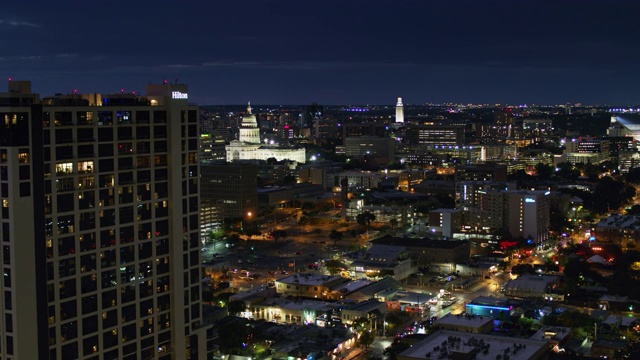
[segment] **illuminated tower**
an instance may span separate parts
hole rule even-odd
[[[397,101],[396,108],[396,123],[404,123],[404,111],[403,107],[402,98],[400,97],[399,96]]]

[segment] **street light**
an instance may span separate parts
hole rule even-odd
[[[251,218],[252,214],[251,210],[250,212],[249,210],[247,213],[247,220],[249,220]],[[240,224],[240,230],[243,231],[243,220],[241,217]]]

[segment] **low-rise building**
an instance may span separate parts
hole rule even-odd
[[[310,298],[324,300],[340,300],[343,296],[341,292],[333,291],[335,287],[350,280],[339,276],[333,276],[317,274],[302,273],[298,274],[297,273],[275,280],[275,286],[277,294],[281,296],[290,296],[302,298]]]
[[[489,333],[493,328],[493,318],[485,316],[466,314],[460,314],[454,315],[450,313],[440,318],[433,323],[432,327],[439,329],[457,331],[467,333]]]
[[[490,318],[504,321],[509,319],[513,312],[514,307],[510,303],[508,298],[501,298],[490,296],[480,296],[465,305],[466,314],[485,317],[490,317]]]
[[[551,349],[556,352],[563,348],[566,343],[572,338],[572,328],[568,327],[554,326],[544,326],[529,338],[535,340],[548,341]]]
[[[398,360],[425,360],[448,359],[462,359],[493,360],[503,358],[506,353],[511,359],[526,360],[540,360],[547,359],[549,355],[548,341],[514,338],[494,335],[470,333],[446,330],[440,330],[431,334],[426,338],[400,353],[397,357]]]
[[[386,302],[381,302],[376,299],[360,302],[348,308],[342,309],[342,323],[349,325],[358,319],[364,318],[369,320],[371,323],[372,330],[378,330],[382,329],[387,306]]]
[[[452,272],[455,268],[455,264],[464,262],[468,260],[470,256],[470,245],[468,241],[464,240],[434,240],[426,237],[418,239],[412,238],[399,238],[388,235],[370,241],[370,245],[391,249],[398,246],[404,247],[412,256],[418,260],[418,266],[430,266],[438,269],[442,272]]]
[[[640,216],[630,215],[613,215],[599,221],[595,228],[595,236],[598,242],[603,243],[610,243],[618,246],[624,251],[630,248],[636,248],[640,243]]]
[[[420,317],[428,313],[429,309],[429,301],[435,298],[437,296],[424,293],[408,291],[399,291],[387,301],[387,306],[389,310],[399,310],[405,312],[412,313]]]
[[[271,298],[258,303],[250,305],[244,314],[244,317],[255,319],[262,319],[279,323],[296,324],[314,324],[317,317],[331,311],[338,306],[337,304],[318,300],[300,300],[300,301],[281,298]]]
[[[402,286],[398,281],[391,277],[386,277],[376,282],[370,283],[346,293],[344,298],[348,300],[363,301],[374,298],[380,301],[386,301],[390,299],[401,290]]]
[[[400,246],[394,247],[376,246],[374,245],[365,252],[359,253],[357,258],[350,258],[346,261],[351,261],[350,268],[350,273],[353,278],[362,278],[391,276],[397,280],[401,280],[405,279],[418,270],[417,260],[410,257],[410,254],[405,247]]]
[[[591,350],[591,358],[608,358],[612,359],[616,358],[616,353],[620,351],[624,351],[629,345],[629,341],[623,340],[609,339],[599,338],[592,343]]]
[[[344,328],[333,328],[329,329],[311,326],[288,326],[284,328],[281,325],[272,329],[265,335],[276,339],[269,348],[272,354],[272,359],[334,359],[346,357],[350,351],[356,344],[356,338],[354,333]]]
[[[635,308],[636,309],[640,308],[640,303],[636,300],[632,299],[627,296],[620,296],[616,295],[604,294],[599,298],[597,303],[599,308],[603,310],[614,311],[631,311]]]
[[[505,295],[510,298],[524,299],[533,298],[544,298],[546,294],[550,294],[553,289],[557,288],[559,277],[557,276],[543,275],[523,274],[514,279],[508,281],[505,285]]]

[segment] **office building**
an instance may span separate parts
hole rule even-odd
[[[3,283],[0,311],[3,321],[0,331],[0,358],[10,359],[204,359],[206,355],[205,331],[201,322],[201,287],[199,220],[198,108],[188,103],[187,85],[167,83],[147,86],[147,96],[131,94],[70,94],[41,99],[32,93],[29,81],[9,81],[9,93],[0,93],[0,196],[2,200],[1,226]]]
[[[360,137],[348,137],[344,139],[345,151],[347,157],[353,157],[357,158],[364,157],[369,157],[376,160],[381,164],[385,164],[395,160],[396,140],[388,137],[382,137],[362,136]]]
[[[209,216],[208,210],[201,213],[202,227],[213,227],[218,223],[224,219],[242,219],[247,220],[257,213],[257,165],[248,163],[216,163],[214,164],[205,164],[201,165],[201,202],[203,210],[208,209],[215,209],[219,215],[218,219],[211,218],[210,222],[205,221],[205,217]]]
[[[420,125],[418,126],[412,126],[406,129],[406,140],[407,144],[412,145],[447,147],[459,147],[465,145],[465,128],[461,125]]]
[[[549,230],[550,212],[547,195],[547,192],[541,191],[505,191],[507,205],[506,218],[505,224],[508,224],[508,229],[511,234],[516,237],[520,236],[532,240],[537,243],[547,240],[549,236]]]
[[[455,178],[455,182],[468,181],[484,181],[507,182],[507,166],[501,164],[491,163],[483,163],[481,164],[473,164],[463,165],[456,167]]]

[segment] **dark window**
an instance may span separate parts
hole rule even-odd
[[[123,172],[118,174],[118,185],[123,185],[132,184],[133,182],[133,172]]]
[[[131,127],[119,127],[117,130],[118,136],[118,140],[131,140],[133,137],[133,132]]]
[[[56,160],[60,160],[73,159],[74,155],[73,152],[73,146],[58,146],[60,147],[56,147]]]
[[[59,294],[60,299],[67,299],[65,298],[76,296],[76,283],[75,278],[74,278],[63,281],[59,281]]]
[[[108,291],[103,291],[102,294],[102,308],[105,309],[112,307],[117,306],[117,291],[115,290],[110,290]]]
[[[99,128],[98,131],[98,141],[101,142],[112,142],[114,138],[113,135],[113,129],[111,128]]]
[[[77,131],[77,142],[81,143],[88,142],[94,142],[95,140],[93,129],[94,128],[78,128]]]
[[[166,123],[167,121],[167,112],[162,110],[158,110],[153,112],[154,119],[154,123]]]
[[[56,126],[68,126],[73,125],[72,117],[72,113],[70,112],[55,112],[54,117]]]
[[[167,150],[167,143],[166,141],[162,141],[158,140],[160,141],[154,141],[154,151],[157,152],[166,152]]]
[[[136,138],[139,139],[149,139],[150,137],[150,127],[148,126],[140,126],[136,128]]]
[[[148,124],[150,121],[150,115],[149,111],[136,111],[136,123],[144,123]]]
[[[98,162],[98,169],[101,173],[108,172],[113,172],[114,170],[114,160],[112,159],[100,159]],[[102,146],[104,145],[99,145]]]
[[[151,172],[147,170],[143,170],[145,171],[138,171],[137,174],[137,181],[140,182],[149,182],[151,179]]]
[[[98,337],[97,335],[83,340],[83,355],[87,356],[97,352],[98,348]],[[83,330],[84,334],[89,334],[97,331],[97,317],[91,317],[83,319]]]
[[[78,346],[77,342],[73,342],[66,345],[63,345],[61,351],[65,359],[76,359],[79,357]],[[62,328],[61,330],[61,336],[68,339],[66,336],[62,335]],[[72,337],[75,338],[75,335]]]
[[[156,169],[154,172],[154,176],[156,181],[165,180],[167,180],[168,176],[168,174],[167,169]]]
[[[91,295],[82,298],[82,314],[86,314],[97,311],[97,296],[95,295]]]
[[[188,125],[188,136],[191,137],[197,137],[197,125],[193,124],[194,125]]]
[[[32,195],[31,194],[31,184],[27,182],[28,183],[20,183],[19,187],[20,197],[24,197]]]
[[[70,144],[74,142],[73,137],[73,133],[72,129],[56,129],[55,132],[55,143],[58,144]]]
[[[59,212],[63,212],[74,211],[74,200],[75,198],[74,194],[70,193],[69,194],[65,194],[57,195],[57,211]]]

